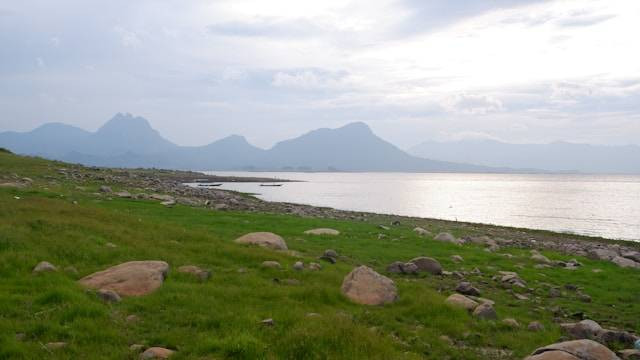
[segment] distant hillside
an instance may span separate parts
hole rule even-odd
[[[150,126],[147,120],[127,114],[117,114],[94,134],[65,124],[46,124],[28,133],[0,132],[0,146],[21,154],[38,155],[49,158],[89,165],[120,167],[151,167],[181,169],[216,170],[279,170],[334,171],[485,172],[511,171],[509,169],[500,169],[425,159],[410,155],[375,135],[365,123],[353,123],[337,129],[318,129],[296,138],[280,142],[268,150],[258,148],[248,143],[244,137],[233,135],[204,146],[192,147],[177,146],[164,138]]]
[[[494,167],[531,168],[543,169],[551,171],[568,171],[590,173],[615,173],[640,174],[640,146],[611,146],[580,144],[561,142],[556,142],[548,144],[512,144],[489,140],[465,140],[452,142],[442,142],[428,141],[411,148],[408,152],[416,156],[426,157],[443,161],[459,162]]]

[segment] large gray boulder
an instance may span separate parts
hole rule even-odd
[[[428,272],[432,274],[437,275],[442,274],[442,267],[440,263],[436,260],[432,258],[428,257],[419,257],[411,260],[408,262],[415,264],[420,272]]]
[[[543,347],[536,350],[528,357],[524,360],[621,360],[613,352],[603,345],[591,340],[583,339],[585,340],[576,340],[558,343]]]
[[[379,274],[367,266],[359,266],[352,271],[344,278],[341,290],[344,295],[356,303],[368,305],[381,305],[395,302],[398,298],[397,289],[393,280]]]
[[[236,239],[235,242],[241,244],[245,244],[256,245],[273,249],[278,250],[288,250],[286,243],[283,238],[276,234],[269,232],[254,232],[242,236]]]
[[[79,283],[88,288],[99,290],[112,290],[120,296],[139,296],[148,294],[156,290],[161,286],[169,271],[169,265],[163,261],[131,261],[111,267],[107,269],[87,276],[79,280]]]

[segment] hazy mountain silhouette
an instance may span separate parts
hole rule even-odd
[[[89,165],[124,167],[154,167],[205,170],[301,170],[324,171],[330,170],[351,171],[389,171],[494,172],[510,170],[429,160],[410,155],[375,135],[365,123],[353,123],[337,129],[318,129],[296,138],[280,142],[268,150],[258,148],[248,143],[244,137],[235,135],[224,138],[204,146],[189,147],[176,145],[161,136],[145,119],[127,114],[118,114],[94,133],[63,124],[46,124],[28,133],[0,132],[0,147],[5,147],[17,153],[35,155]]]
[[[427,141],[411,148],[407,151],[414,155],[445,161],[461,162],[494,167],[530,168],[544,169],[551,171],[568,171],[590,173],[617,173],[640,174],[640,147],[635,145],[623,146],[614,146],[579,144],[564,142],[556,142],[548,144],[512,144],[491,140],[461,140],[463,141],[445,142]]]

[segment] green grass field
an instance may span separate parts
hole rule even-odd
[[[0,182],[10,181],[12,174],[33,178],[33,186],[22,188],[0,187],[0,359],[135,359],[140,355],[128,348],[132,343],[176,349],[175,359],[521,359],[537,347],[558,341],[561,335],[555,316],[569,322],[571,314],[581,312],[605,326],[640,332],[640,271],[620,268],[610,263],[578,258],[584,265],[574,272],[557,268],[536,270],[527,250],[505,248],[492,254],[475,245],[458,246],[415,235],[409,222],[380,231],[377,223],[311,219],[284,215],[224,212],[181,206],[167,208],[154,201],[113,198],[94,194],[99,184],[83,184],[85,190],[57,175],[56,169],[70,165],[0,153]],[[147,296],[123,299],[120,303],[106,304],[76,283],[80,277],[129,260],[165,260],[172,270],[161,289]],[[449,276],[385,274],[386,265],[397,260],[407,260],[422,255],[438,259],[447,271],[469,271],[477,267],[483,273],[466,277],[488,298],[495,301],[499,321],[480,321],[465,312],[442,304],[459,280]],[[401,297],[396,303],[383,306],[365,306],[352,303],[341,294],[340,286],[345,275],[362,263],[395,280]],[[252,231],[271,231],[284,237],[290,249],[300,253],[301,258],[266,249],[235,244],[234,238]],[[516,271],[532,290],[527,301],[516,300],[511,292],[490,279],[500,270]],[[296,260],[313,261],[329,247],[344,257],[334,265],[324,262],[322,271],[295,271],[291,267]],[[575,293],[564,289],[560,298],[548,298],[549,287],[575,284],[594,299],[591,303],[580,302]],[[174,270],[183,265],[197,265],[212,270],[212,276],[206,283]],[[303,235],[303,231],[314,227],[330,227],[342,231],[338,237]],[[59,267],[59,272],[33,275],[32,268],[43,259]],[[539,332],[528,331],[525,326],[532,320],[542,321],[546,330]],[[282,270],[264,269],[259,265],[266,260],[280,261]],[[513,317],[523,326],[515,330],[501,323],[501,319]],[[46,350],[44,343],[64,341],[69,345],[57,350]],[[545,251],[548,258],[569,260],[570,256]],[[300,285],[286,285],[273,279],[298,279]],[[268,327],[259,323],[262,319],[273,318],[276,326]],[[449,258],[456,253],[465,259],[457,264]],[[134,313],[140,320],[131,323],[124,319]],[[443,334],[455,341],[453,345],[440,339]],[[450,229],[430,228],[434,233]],[[494,350],[509,350],[502,355]],[[510,260],[503,253],[515,255]],[[378,233],[388,234],[379,240]]]

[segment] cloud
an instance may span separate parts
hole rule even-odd
[[[120,25],[114,26],[114,31],[120,36],[121,44],[126,47],[136,47],[142,42],[137,33],[131,31]]]
[[[575,13],[567,17],[556,21],[554,23],[560,26],[571,27],[575,27],[590,26],[598,24],[614,18],[616,17],[616,15],[610,14],[603,14]]]
[[[303,19],[286,19],[270,17],[269,18],[257,17],[252,19],[244,21],[231,21],[218,23],[210,25],[207,28],[210,33],[221,36],[244,37],[270,37],[293,38],[300,38],[309,37],[322,34],[323,29],[314,22]]]
[[[330,89],[335,90],[345,89],[348,85],[346,79],[348,75],[344,72],[332,72],[316,70],[300,70],[296,71],[279,71],[274,74],[273,78],[272,85],[276,87],[288,88],[306,90],[326,90]]]
[[[489,95],[473,94],[467,94],[463,93],[454,95],[444,100],[443,105],[447,111],[467,115],[484,115],[490,113],[502,111],[504,110],[503,103],[499,100]]]

